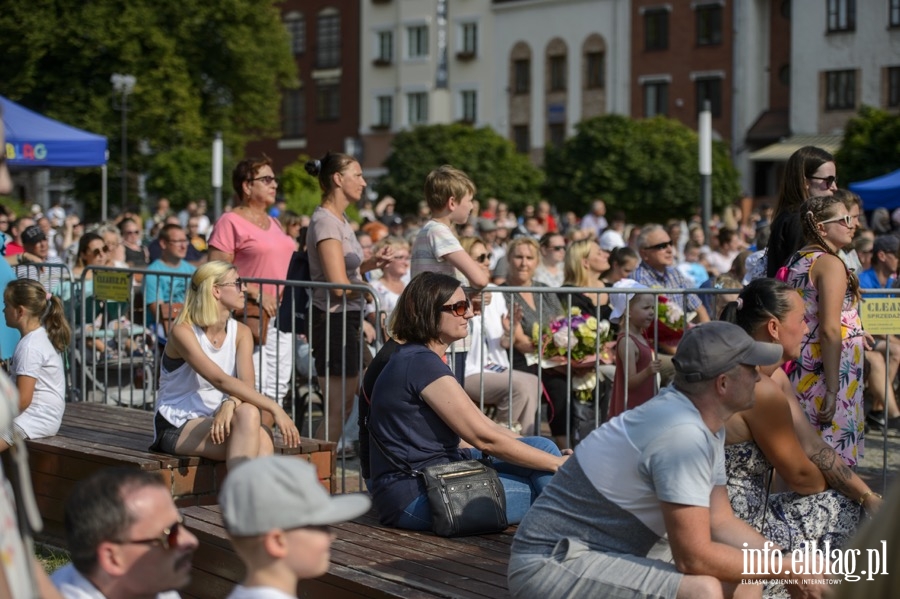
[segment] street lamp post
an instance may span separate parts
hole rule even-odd
[[[114,73],[110,79],[111,83],[116,94],[121,94],[121,102],[118,108],[122,111],[122,129],[121,184],[121,211],[124,212],[127,201],[127,98],[133,91],[137,79],[132,75]]]

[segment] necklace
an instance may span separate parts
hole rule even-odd
[[[210,342],[215,348],[219,348],[224,341],[227,333],[224,329],[221,333],[215,333],[211,336],[207,334],[207,337]]]

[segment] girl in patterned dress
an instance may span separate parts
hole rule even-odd
[[[857,309],[859,299],[858,280],[837,254],[838,249],[851,242],[855,227],[846,207],[837,199],[829,196],[807,199],[800,208],[806,245],[793,255],[780,275],[791,286],[799,290],[805,304],[805,317],[809,332],[804,339],[800,358],[795,361],[789,375],[795,394],[812,424],[818,426],[821,437],[838,452],[848,465],[855,466],[862,456],[864,443],[863,376],[864,337]]]

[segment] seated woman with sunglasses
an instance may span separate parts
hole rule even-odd
[[[371,491],[381,522],[385,525],[414,530],[430,530],[432,526],[429,502],[422,479],[407,473],[428,466],[491,456],[506,492],[507,518],[510,524],[517,524],[565,459],[552,442],[541,437],[521,437],[492,421],[472,402],[443,359],[449,344],[466,336],[473,312],[459,281],[448,275],[426,272],[414,278],[402,293],[389,325],[393,337],[402,344],[379,375],[372,393],[368,427],[370,439]],[[405,462],[409,470],[401,470],[397,460]],[[382,446],[394,456],[390,458],[381,450]]]
[[[155,438],[151,450],[177,455],[191,455],[226,461],[229,468],[241,461],[273,453],[273,443],[268,429],[261,425],[260,411],[270,412],[280,430],[286,445],[293,447],[299,444],[299,431],[282,407],[254,389],[253,340],[249,327],[232,319],[232,311],[242,309],[245,301],[241,281],[234,266],[221,260],[202,265],[192,276],[185,300],[185,308],[177,317],[162,355],[160,379],[155,420]]]

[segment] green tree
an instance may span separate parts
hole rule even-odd
[[[546,160],[546,196],[561,210],[572,210],[579,214],[586,212],[592,199],[603,198],[610,208],[623,210],[632,222],[659,222],[671,217],[685,217],[698,211],[700,207],[700,177],[698,173],[698,138],[696,133],[677,121],[661,117],[635,120],[616,114],[586,120],[577,125],[575,135],[558,148],[548,148]],[[714,208],[722,207],[734,201],[739,195],[738,174],[723,143],[714,141],[712,187]]]
[[[281,88],[296,85],[295,69],[276,0],[222,0],[215,2],[188,0],[161,4],[153,0],[82,2],[78,0],[47,0],[36,2],[7,2],[0,14],[0,93],[44,114],[109,138],[111,159],[110,173],[119,172],[121,119],[110,81],[112,73],[134,74],[137,84],[128,101],[129,172],[153,171],[151,190],[172,195],[183,180],[165,175],[172,172],[170,152],[180,149],[208,152],[214,133],[221,130],[226,147],[238,156],[248,139],[278,130]],[[99,186],[90,185],[89,199],[99,205]],[[118,179],[111,176],[110,198],[118,197]],[[197,168],[200,161],[193,160],[182,168]],[[93,182],[97,177],[85,174],[86,182]],[[208,168],[202,176],[208,180]],[[202,195],[208,195],[208,183]]]
[[[305,154],[301,154],[296,161],[283,169],[279,181],[279,188],[284,195],[288,209],[302,215],[310,215],[321,202],[321,192],[317,179],[309,175],[305,170],[304,165],[311,158]]]
[[[900,115],[892,114],[880,109],[863,105],[857,116],[848,121],[840,148],[834,157],[839,167],[838,173],[842,182],[862,181],[889,173],[900,167],[898,160],[900,153]]]
[[[392,152],[385,163],[388,173],[378,184],[379,193],[393,196],[397,200],[399,212],[413,212],[418,202],[423,199],[423,185],[428,172],[441,165],[450,164],[466,172],[476,185],[479,198],[496,197],[515,206],[536,202],[540,197],[540,187],[544,179],[541,171],[532,165],[526,156],[516,152],[513,144],[489,128],[475,128],[462,124],[420,126],[412,130],[399,133],[393,140]]]

